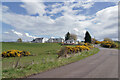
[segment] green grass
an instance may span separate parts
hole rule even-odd
[[[4,51],[14,49],[20,50],[24,50],[28,51],[32,54],[36,56],[32,56],[22,57],[20,60],[19,66],[15,69],[13,67],[18,59],[18,57],[4,58],[2,60],[2,74],[3,72],[2,77],[5,78],[17,78],[24,77],[29,75],[38,73],[54,68],[70,63],[74,62],[87,57],[92,55],[98,53],[99,49],[97,48],[92,49],[88,52],[86,51],[82,52],[82,55],[77,55],[76,53],[76,56],[67,58],[62,58],[58,59],[57,57],[57,53],[59,49],[60,51],[61,45],[57,43],[15,43],[9,42],[5,42],[3,43],[2,44],[2,50]]]
[[[118,46],[118,49],[120,49],[120,42],[117,42]]]
[[[119,49],[120,51],[120,42],[116,41],[115,42],[117,45],[118,43],[118,48],[117,49]],[[116,49],[116,48],[115,48],[115,49]]]

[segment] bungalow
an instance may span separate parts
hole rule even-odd
[[[50,38],[50,40],[49,38],[47,42],[52,43],[59,43],[64,42],[64,39],[62,38]]]
[[[35,38],[34,40],[33,38],[33,41],[30,42],[37,43],[45,43],[46,39],[47,38]]]
[[[69,40],[64,41],[64,44],[75,44],[77,42],[73,39]]]

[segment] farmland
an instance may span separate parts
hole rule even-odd
[[[118,46],[118,49],[120,49],[120,42],[117,42]]]
[[[117,50],[118,48],[120,51],[120,42],[116,41],[115,42],[118,46]]]
[[[82,52],[83,55],[77,55],[72,57],[66,58],[62,58],[58,59],[57,56],[58,56],[57,54],[59,50],[60,50],[62,46],[58,43],[23,43],[7,42],[3,42],[2,45],[2,51],[13,50],[23,50],[28,51],[34,56],[29,56],[23,57],[20,59],[19,66],[16,68],[14,68],[14,66],[16,63],[16,61],[20,58],[16,57],[4,58],[2,60],[2,77],[5,78],[18,78],[27,76],[32,74],[36,74],[50,69],[54,68],[70,63],[74,62],[87,57],[97,53],[99,50],[98,48],[90,49],[92,50]]]

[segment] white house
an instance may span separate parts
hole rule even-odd
[[[64,44],[75,44],[77,42],[73,39],[69,40],[64,41]]]
[[[59,43],[64,42],[64,39],[62,38],[50,38],[50,40],[49,38],[47,42],[52,43]]]
[[[47,40],[47,38],[35,38],[34,40],[33,38],[33,41],[30,42],[37,43],[45,43]]]

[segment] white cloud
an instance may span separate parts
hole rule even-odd
[[[9,34],[9,32],[5,32],[3,33]]]
[[[2,41],[17,41],[17,39],[22,37],[24,36],[18,36],[15,32],[14,34],[14,30],[11,30],[7,32],[3,32],[2,35]]]
[[[2,5],[2,11],[5,12],[10,9],[9,8],[9,7]]]
[[[12,32],[19,36],[23,36],[23,34],[14,30],[11,30]]]
[[[32,3],[26,3],[23,5],[21,6],[24,8],[28,11],[29,14],[34,14],[38,13],[41,15],[39,16],[22,15],[18,14],[12,13],[7,12],[3,14],[3,22],[12,26],[17,30],[22,32],[21,33],[16,31],[17,32],[13,31],[13,32],[18,35],[23,37],[25,39],[30,40],[36,36],[31,36],[34,35],[41,35],[39,36],[45,35],[59,37],[64,37],[64,36],[69,30],[72,34],[73,33],[77,34],[79,39],[82,40],[83,40],[85,35],[86,29],[89,31],[90,31],[91,35],[98,39],[105,38],[103,37],[117,38],[117,18],[118,17],[117,14],[118,13],[117,6],[109,7],[100,11],[97,12],[96,15],[91,16],[79,15],[75,15],[76,11],[77,10],[72,10],[73,7],[82,6],[78,3],[76,3],[77,5],[70,3],[66,2],[65,6],[60,7],[55,9],[56,5],[59,6],[61,5],[59,4],[54,5],[53,7],[54,7],[53,11],[50,13],[52,14],[56,12],[56,13],[64,9],[63,16],[56,18],[55,20],[50,18],[49,16],[43,16],[45,7],[45,5],[41,5],[43,7],[38,7],[41,6],[37,4],[41,4],[39,3],[30,4]],[[92,7],[93,3],[91,3],[91,6],[85,7],[84,5],[84,8],[88,8]],[[31,33],[29,35],[28,33],[24,33],[24,31]],[[35,5],[36,5],[35,7],[31,8],[31,7]],[[32,10],[29,10],[30,9]]]
[[[73,28],[73,30],[78,32],[79,30],[77,28]]]
[[[71,5],[73,7],[80,8],[81,7],[85,9],[89,9],[89,8],[93,7],[94,3],[94,1],[92,0],[88,0],[84,1],[80,1],[76,3]]]
[[[71,0],[73,1],[64,1],[64,7],[63,5],[62,7],[63,3],[57,3],[47,7],[51,7],[52,9],[52,11],[47,11],[47,13],[52,14],[50,15],[58,13],[62,11],[64,11],[61,13],[66,14],[64,13],[71,14],[77,14],[75,13],[82,11],[78,9],[79,10],[73,10],[73,8],[80,8],[80,7],[85,9],[89,9],[90,8],[94,5],[94,1],[92,0],[80,1],[76,3],[72,3],[76,0]]]
[[[30,35],[28,34],[30,33],[25,33],[26,36],[32,38],[37,38],[37,37]]]
[[[118,6],[112,6],[114,7],[109,7],[97,12],[96,15],[96,17],[92,20],[90,21],[94,21],[92,22],[96,21],[96,24],[92,25],[90,25],[91,27],[90,28],[95,36],[100,38],[107,37],[107,36],[111,38],[112,38],[116,37],[117,39],[118,33]]]
[[[45,5],[41,2],[24,2],[24,0],[21,0],[25,3],[24,4],[20,6],[24,8],[25,8],[29,14],[37,14],[37,13],[42,16],[45,12]]]
[[[7,32],[3,32],[2,35],[3,39],[1,40],[6,41],[17,41],[18,38],[20,38],[24,41],[31,41],[35,38],[38,38],[35,36],[33,36],[28,33],[20,32],[13,30],[11,30]]]

